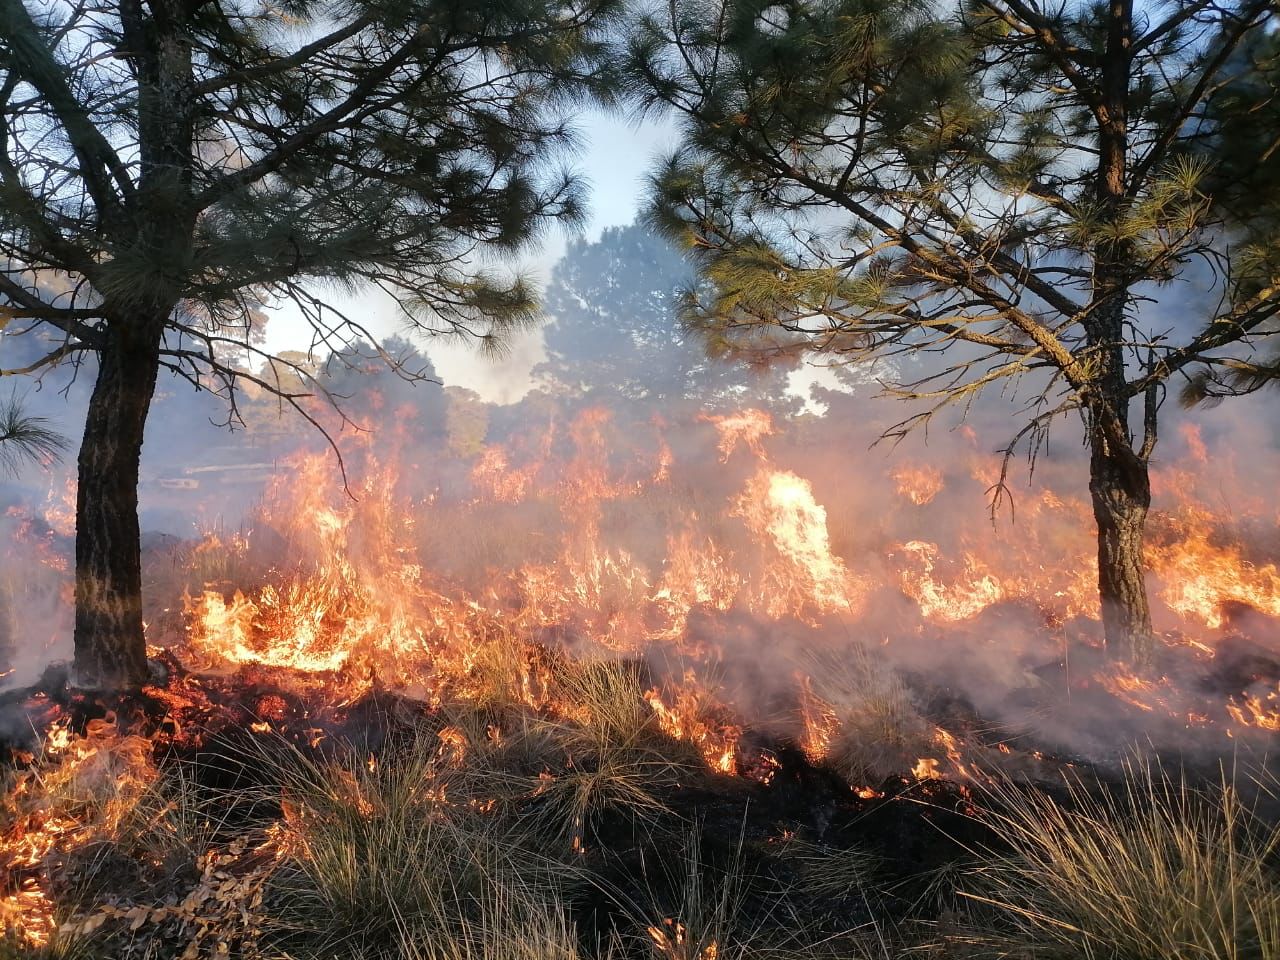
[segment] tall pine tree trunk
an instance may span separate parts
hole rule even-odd
[[[115,322],[107,326],[106,343],[99,355],[99,373],[89,404],[84,435],[79,454],[76,532],[76,602],[73,684],[89,690],[126,690],[139,688],[148,678],[142,612],[140,534],[138,515],[138,478],[146,418],[156,383],[165,314],[139,322]]]
[[[1099,430],[1094,429],[1091,436],[1090,488],[1098,535],[1098,580],[1104,636],[1109,654],[1140,668],[1148,665],[1153,653],[1153,637],[1143,565],[1143,535],[1150,502],[1150,487],[1147,465],[1130,450],[1116,451]]]
[[[1125,314],[1130,301],[1135,251],[1123,225],[1129,201],[1127,180],[1129,99],[1132,85],[1133,0],[1107,0],[1107,44],[1100,59],[1101,81],[1098,100],[1090,105],[1098,124],[1096,195],[1104,220],[1115,228],[1113,234],[1100,240],[1094,254],[1094,304],[1084,323],[1089,349],[1087,366],[1090,375],[1084,389],[1090,444],[1090,487],[1098,534],[1098,579],[1104,635],[1109,654],[1142,669],[1150,663],[1154,647],[1143,567],[1143,533],[1150,502],[1150,486],[1147,459],[1155,442],[1154,423],[1148,423],[1140,454],[1135,448],[1129,425],[1129,388],[1125,367]]]
[[[77,511],[75,652],[73,682],[81,688],[110,691],[136,689],[148,680],[142,609],[138,482],[146,419],[156,384],[165,327],[182,293],[183,278],[189,274],[195,215],[190,196],[193,142],[192,49],[186,30],[193,8],[179,0],[122,0],[119,8],[125,47],[138,74],[138,189],[130,205],[128,234],[134,256],[125,260],[127,273],[115,278],[112,309],[106,311],[105,342],[99,352],[99,373],[90,402],[80,455]]]
[[[1094,371],[1087,408],[1090,452],[1090,489],[1098,537],[1098,581],[1104,637],[1109,655],[1141,669],[1149,664],[1153,653],[1153,638],[1143,566],[1143,535],[1151,498],[1147,457],[1155,437],[1151,435],[1140,454],[1135,448],[1129,424],[1129,397],[1124,368],[1123,339],[1126,296],[1122,279],[1110,284],[1111,294],[1092,313],[1087,326]]]

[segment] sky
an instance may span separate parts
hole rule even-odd
[[[579,118],[580,148],[574,163],[588,185],[588,217],[582,233],[589,239],[596,239],[606,227],[632,223],[642,200],[645,178],[659,158],[676,147],[677,135],[672,123],[652,120],[637,123],[618,113],[590,109]],[[513,337],[503,358],[486,358],[462,342],[414,338],[431,359],[444,383],[470,388],[492,403],[516,403],[531,386],[530,371],[544,357],[542,331],[534,331]],[[383,294],[373,292],[344,301],[343,306],[366,324],[373,334],[383,337],[406,331],[402,321],[397,320],[394,304]],[[267,329],[267,349],[273,352],[306,348],[308,335],[301,321],[284,311],[273,315]],[[544,285],[556,261],[564,254],[570,236],[562,230],[554,230],[545,237],[539,250],[530,252],[524,267]]]

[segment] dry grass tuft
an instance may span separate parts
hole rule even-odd
[[[798,871],[803,892],[810,897],[829,898],[859,897],[872,888],[880,865],[880,858],[858,847],[842,848],[813,843],[792,837],[782,842],[778,848],[779,855],[790,862]]]
[[[1003,785],[989,789],[987,820],[1013,852],[1007,855],[987,855],[980,871],[982,888],[966,892],[970,898],[994,908],[1000,920],[1008,925],[1007,946],[1028,955],[1093,960],[1277,960],[1280,956],[1280,880],[1274,870],[1280,834],[1259,822],[1228,780],[1210,791],[1199,792],[1154,766],[1129,764],[1123,791],[1098,794],[1077,783],[1068,784],[1065,805],[1045,794]]]
[[[875,784],[892,774],[902,774],[911,770],[919,757],[934,754],[933,729],[920,712],[911,692],[898,673],[881,659],[873,658],[863,646],[854,643],[843,653],[826,652],[814,654],[805,669],[812,680],[811,693],[819,700],[822,712],[835,723],[825,750],[826,762],[853,784]]]
[[[557,766],[542,777],[536,788],[541,800],[544,829],[578,848],[593,819],[609,811],[649,819],[666,811],[662,793],[699,776],[705,767],[694,746],[666,735],[645,696],[646,686],[639,665],[630,662],[585,661],[567,664],[557,679],[556,700],[566,718],[546,721],[540,733],[554,743],[559,754]]]
[[[321,764],[295,753],[279,766],[289,857],[273,878],[266,901],[275,938],[310,957],[390,958],[411,956],[406,943],[433,943],[433,951],[454,940],[462,944],[525,903],[524,891],[540,890],[553,897],[558,887],[543,858],[527,852],[518,842],[510,820],[477,799],[496,796],[499,772],[482,762],[474,765],[456,750],[465,748],[458,726],[445,726],[375,760],[353,752],[340,762]],[[518,904],[508,894],[516,888],[522,893]],[[489,915],[488,908],[509,912]]]
[[[98,943],[87,937],[55,933],[47,944],[31,944],[7,932],[0,935],[0,960],[97,960],[104,956]]]
[[[426,927],[419,923],[401,922],[398,945],[400,960],[583,960],[584,956],[574,924],[569,920],[567,908],[556,898],[509,879],[506,884],[495,886],[465,914],[435,916]],[[607,948],[592,954],[593,960],[607,960],[611,952]]]
[[[620,897],[639,932],[639,939],[649,960],[795,960],[809,954],[811,930],[794,912],[774,880],[756,874],[741,838],[712,862],[707,859],[701,828],[691,824],[682,841],[648,865],[639,891],[624,891]]]

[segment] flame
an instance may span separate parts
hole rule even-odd
[[[8,824],[0,835],[0,867],[6,880],[0,895],[0,916],[7,932],[30,946],[46,945],[55,931],[54,904],[45,886],[51,871],[59,859],[97,839],[116,836],[157,774],[151,760],[152,744],[144,737],[122,734],[112,718],[89,721],[83,736],[73,734],[66,719],[56,721],[46,734],[41,753],[17,775],[5,799]]]
[[[912,770],[912,776],[918,780],[937,779],[943,777],[939,767],[940,761],[935,758],[919,758]]]
[[[1239,544],[1215,542],[1215,520],[1206,510],[1186,505],[1169,520],[1177,536],[1165,544],[1149,543],[1146,553],[1148,563],[1164,583],[1159,595],[1169,609],[1182,617],[1195,618],[1211,629],[1225,625],[1224,605],[1231,602],[1243,604],[1270,616],[1280,616],[1280,572],[1274,563],[1257,566],[1244,557]]]
[[[781,428],[760,409],[700,417],[695,440],[669,441],[662,421],[623,430],[604,409],[591,409],[523,436],[474,448],[453,486],[358,437],[347,441],[354,497],[340,488],[326,455],[301,452],[283,463],[247,528],[234,536],[212,529],[181,557],[188,580],[179,625],[157,627],[152,637],[198,676],[153,693],[162,703],[213,711],[199,684],[216,677],[230,684],[267,675],[284,697],[258,696],[244,723],[257,736],[288,729],[314,747],[326,737],[322,716],[379,689],[417,698],[432,708],[453,703],[521,705],[541,717],[585,724],[592,708],[564,694],[564,663],[577,656],[635,660],[650,671],[629,696],[651,727],[694,746],[710,771],[776,785],[780,760],[745,735],[746,726],[776,711],[810,762],[836,765],[858,734],[859,712],[783,654],[819,641],[847,658],[851,646],[923,637],[943,648],[995,604],[1021,607],[1053,638],[1097,638],[1096,555],[1088,503],[1049,488],[1022,497],[1016,528],[997,532],[959,516],[924,539],[910,535],[965,483],[990,484],[1000,465],[972,440],[956,470],[903,463],[885,477],[835,477],[783,460]],[[80,737],[59,719],[8,788],[0,854],[8,881],[0,891],[0,918],[28,945],[48,943],[55,923],[48,875],[68,852],[115,833],[155,776],[154,743],[99,720]],[[1158,481],[1173,507],[1153,516],[1147,560],[1167,641],[1196,662],[1209,662],[1233,625],[1232,605],[1280,618],[1280,569],[1234,525],[1197,499],[1194,475],[1166,469]],[[1071,684],[1100,688],[1135,711],[1242,734],[1280,732],[1280,692],[1263,679],[1219,697],[1181,688],[1174,676],[1131,676],[1105,664]],[[987,750],[961,726],[916,712],[887,763],[920,779],[978,780],[987,761],[1014,753],[1006,743]],[[63,536],[74,488],[50,496],[42,522],[34,510],[9,510],[9,532],[49,571],[69,571],[68,543]],[[650,939],[667,960],[715,960],[717,943],[696,943],[674,918],[650,929]],[[756,657],[773,701],[766,705],[717,682],[719,664]],[[861,720],[890,727],[916,708],[900,680],[863,692],[890,701]],[[462,767],[485,742],[459,725],[438,732],[440,765]],[[854,797],[877,800],[876,776],[848,773]],[[1211,460],[1203,437],[1186,432],[1191,462]],[[346,786],[357,809],[370,802],[355,777]],[[494,798],[468,797],[477,814],[495,810]],[[305,720],[290,719],[290,695],[307,704]],[[571,835],[572,849],[585,854],[582,822]],[[55,793],[79,798],[71,805],[46,803]],[[484,736],[501,744],[505,732],[496,724]]]
[[[688,741],[697,746],[710,768],[723,774],[735,774],[737,770],[736,756],[738,743],[742,732],[741,727],[723,717],[723,710],[711,692],[703,688],[693,670],[685,672],[683,683],[675,692],[669,705],[657,688],[651,689],[644,696],[655,713],[663,730],[675,738]]]
[[[714,424],[719,434],[718,448],[720,453],[721,462],[726,462],[740,443],[759,459],[767,459],[762,440],[775,432],[772,419],[767,412],[757,409],[745,409],[736,413],[725,415],[704,415],[703,419]]]
[[[668,960],[716,960],[718,953],[718,943],[714,938],[702,943],[696,938],[689,935],[686,925],[672,918],[665,918],[660,925],[649,925],[647,931],[659,953]]]
[[[737,511],[751,529],[772,544],[784,563],[771,568],[761,606],[774,620],[794,612],[810,601],[820,612],[838,611],[856,612],[864,597],[864,586],[848,570],[842,560],[833,554],[830,545],[825,508],[816,502],[809,482],[789,471],[762,468],[752,479],[738,502]]]
[[[940,552],[936,544],[921,541],[912,541],[903,545],[902,550],[916,569],[906,565],[900,573],[903,592],[917,601],[924,617],[944,621],[958,621],[970,619],[992,604],[1004,599],[1005,591],[999,580],[986,570],[981,560],[969,552],[964,555],[962,576],[951,584],[940,583],[932,576]]]
[[[891,475],[896,484],[897,493],[915,505],[922,506],[932,502],[943,489],[944,483],[941,472],[934,468],[926,465],[916,465],[904,463],[894,468]]]
[[[1233,720],[1242,727],[1253,727],[1272,732],[1280,731],[1280,689],[1276,689],[1261,695],[1242,693],[1239,698],[1229,698],[1226,708]]]

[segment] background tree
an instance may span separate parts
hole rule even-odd
[[[680,293],[693,281],[693,265],[677,246],[643,222],[604,230],[597,241],[575,240],[554,268],[545,296],[549,322],[545,330],[547,360],[536,368],[534,374],[588,395],[602,391],[608,400],[648,401],[666,405],[688,401],[700,405],[785,404],[786,370],[780,365],[763,362],[772,358],[773,338],[759,338],[744,344],[733,344],[738,358],[753,361],[746,364],[731,364],[723,352],[707,351],[702,341],[685,327]]]
[[[340,4],[295,0],[271,7],[243,0],[101,0],[55,5],[0,0],[0,304],[23,330],[50,324],[62,339],[36,366],[92,358],[95,380],[78,461],[74,683],[91,688],[135,687],[147,678],[141,614],[137,481],[145,421],[161,368],[226,397],[234,420],[238,386],[254,382],[315,421],[306,397],[324,389],[303,365],[276,360],[263,375],[245,356],[263,357],[254,329],[263,308],[286,300],[312,329],[313,352],[322,355],[357,338],[374,341],[325,294],[367,282],[392,294],[417,326],[472,333],[487,340],[535,315],[527,284],[492,276],[474,266],[480,251],[517,251],[547,224],[580,216],[579,184],[553,161],[572,136],[560,107],[598,80],[599,41],[616,0],[492,0],[361,0]],[[269,373],[282,368],[300,377],[306,390]]]
[[[1234,53],[1265,30],[1276,8],[1265,0],[1177,0],[1136,12],[1132,2],[1042,4],[1036,0],[978,0],[950,5],[899,0],[678,0],[640,19],[628,40],[627,71],[644,106],[676,113],[686,143],[654,177],[655,220],[694,251],[706,284],[689,299],[690,315],[716,338],[768,328],[786,330],[797,349],[825,351],[835,362],[879,355],[899,362],[880,368],[891,394],[927,402],[889,433],[899,434],[991,388],[1021,397],[1026,420],[1005,449],[1005,471],[1019,448],[1034,456],[1051,422],[1070,411],[1081,415],[1088,444],[1104,635],[1112,652],[1141,663],[1154,651],[1142,559],[1142,537],[1151,494],[1148,474],[1167,380],[1248,357],[1280,308],[1276,276],[1244,275],[1205,160],[1192,155],[1207,101],[1233,70],[1249,70]],[[1214,270],[1203,308],[1187,309],[1187,279],[1207,261]]]
[[[465,460],[479,455],[483,450],[489,422],[489,407],[476,392],[465,388],[452,386],[444,388],[447,405],[446,412],[446,427],[449,453],[453,458]]]

